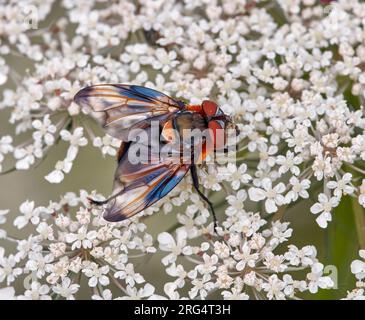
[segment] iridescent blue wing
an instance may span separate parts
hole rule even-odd
[[[161,92],[148,88],[134,85],[114,84],[101,84],[87,87],[79,91],[74,97],[74,101],[82,107],[101,123],[107,133],[114,137],[124,141],[128,141],[128,135],[131,129],[139,128],[144,129],[150,126],[151,121],[155,121],[164,122],[174,113],[184,108],[184,104],[169,97]]]
[[[108,221],[114,222],[123,220],[129,218],[147,208],[168,194],[183,178],[189,170],[190,165],[179,163],[173,160],[173,157],[167,157],[161,160],[158,153],[153,150],[151,146],[148,146],[149,161],[145,164],[141,163],[134,164],[129,161],[129,155],[128,151],[136,143],[134,142],[124,147],[124,152],[120,155],[118,167],[115,176],[113,195],[106,201],[107,205],[104,214],[104,218]]]

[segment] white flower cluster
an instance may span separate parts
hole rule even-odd
[[[142,266],[148,256],[156,252],[155,241],[146,231],[146,226],[141,219],[136,218],[118,223],[107,223],[102,219],[100,209],[89,206],[87,191],[81,190],[79,195],[68,193],[62,197],[59,202],[52,202],[46,207],[42,206],[36,207],[34,201],[26,201],[19,207],[20,215],[14,219],[14,225],[20,229],[33,224],[33,231],[27,239],[6,238],[16,244],[16,252],[6,256],[3,248],[0,248],[0,281],[10,286],[18,279],[23,279],[24,292],[15,298],[20,299],[47,299],[56,298],[75,299],[83,276],[91,289],[93,299],[111,299],[111,288],[116,287],[118,292],[114,299],[133,299],[142,298],[163,299],[196,298],[205,299],[218,291],[224,299],[248,299],[250,294],[257,299],[264,298],[273,299],[296,298],[296,294],[306,291],[316,293],[319,288],[331,288],[334,282],[327,276],[323,275],[323,265],[317,261],[315,247],[309,245],[300,249],[291,244],[281,254],[275,254],[276,248],[291,237],[292,233],[288,223],[274,222],[269,227],[264,227],[267,223],[256,213],[247,212],[229,213],[223,227],[219,229],[219,235],[215,236],[208,232],[207,224],[197,223],[201,227],[194,230],[181,227],[177,228],[175,238],[171,233],[163,232],[158,235],[159,250],[169,253],[161,259],[168,275],[175,280],[164,284],[164,295],[155,293],[155,284],[148,283],[136,269]],[[305,280],[296,280],[288,272],[307,270]],[[182,296],[178,291],[188,287],[188,297]],[[196,266],[188,271],[184,262],[192,263]],[[186,222],[190,219],[187,212],[184,218],[180,215],[180,220]],[[189,245],[188,242],[199,239],[199,245]],[[10,294],[14,295],[13,291],[6,291]]]
[[[58,297],[73,300],[80,287],[80,277],[85,277],[94,297],[102,296],[108,285],[117,286],[120,290],[120,297],[124,299],[151,296],[154,291],[154,287],[146,282],[143,276],[135,271],[133,259],[156,252],[151,236],[145,231],[146,227],[143,223],[135,219],[126,221],[122,223],[106,223],[101,217],[100,209],[89,207],[87,191],[81,190],[79,195],[70,192],[63,196],[59,202],[52,202],[46,207],[36,207],[33,201],[26,201],[19,207],[20,215],[14,219],[14,224],[19,230],[32,223],[34,230],[31,235],[25,239],[7,238],[16,244],[16,253],[5,256],[4,249],[0,247],[0,281],[10,286],[17,278],[22,277],[25,290],[23,294],[17,296],[18,299],[49,299]]]
[[[219,237],[214,233],[208,210],[191,188],[188,177],[166,198],[145,212],[146,216],[159,210],[166,213],[179,210],[186,203],[186,210],[177,214],[176,238],[166,231],[158,236],[161,251],[171,251],[163,261],[169,275],[178,279],[165,284],[165,294],[170,298],[186,297],[179,290],[189,284],[189,298],[206,298],[217,290],[226,298],[291,298],[303,291],[316,292],[318,287],[331,287],[330,279],[322,275],[323,265],[317,261],[315,248],[309,246],[299,249],[291,244],[282,255],[273,252],[279,244],[291,238],[291,231],[286,223],[279,222],[285,211],[305,199],[311,202],[311,211],[320,227],[326,228],[342,198],[346,196],[365,208],[365,118],[363,105],[365,101],[365,3],[358,0],[338,0],[327,13],[320,1],[308,0],[249,1],[245,0],[201,0],[87,1],[63,0],[59,4],[62,15],[45,28],[34,30],[18,7],[35,7],[39,23],[52,11],[52,1],[22,0],[0,5],[0,111],[8,115],[15,132],[0,137],[0,173],[32,169],[59,143],[68,145],[67,151],[44,178],[51,183],[61,183],[71,171],[81,147],[91,145],[99,149],[103,155],[115,156],[120,141],[103,134],[73,100],[75,93],[87,85],[101,83],[130,83],[148,86],[193,103],[198,103],[207,98],[216,101],[225,113],[231,115],[240,130],[234,163],[202,166],[199,171],[201,183],[210,195],[218,194]],[[0,250],[0,281],[10,284],[22,274],[37,274],[22,297],[74,297],[78,289],[80,275],[86,276],[96,298],[112,298],[110,289],[103,289],[112,282],[123,291],[124,297],[157,297],[151,284],[145,282],[129,261],[129,250],[152,252],[156,250],[144,224],[136,220],[114,225],[105,224],[100,217],[100,210],[88,207],[85,192],[78,197],[72,194],[46,207],[36,207],[33,201],[24,202],[14,223],[19,228],[32,223],[38,233],[25,240],[16,240],[0,230],[0,236],[17,243],[17,253],[7,256]],[[22,74],[10,67],[12,56],[29,61],[31,68]],[[296,280],[288,273],[299,268],[311,269],[304,280]],[[196,265],[190,270],[176,260],[178,256]],[[186,244],[193,239],[202,239],[200,245]],[[81,205],[77,213],[70,213],[68,208]],[[8,211],[0,211],[1,224]],[[248,213],[254,205],[260,213]]]
[[[219,239],[213,239],[210,234],[202,234],[206,239],[197,246],[188,244],[197,237],[188,234],[184,228],[179,228],[174,238],[170,233],[164,232],[158,235],[159,246],[161,250],[169,253],[162,260],[163,265],[167,266],[166,271],[169,276],[174,278],[174,282],[167,282],[163,288],[168,298],[175,299],[185,298],[178,291],[188,287],[188,298],[192,299],[197,298],[204,299],[218,293],[225,299],[249,299],[251,294],[253,298],[281,299],[295,298],[297,293],[308,291],[315,294],[319,288],[331,288],[334,284],[331,278],[323,275],[323,265],[317,261],[315,247],[309,245],[299,249],[294,245],[290,245],[280,254],[275,254],[276,248],[291,237],[292,229],[288,228],[288,223],[275,222],[264,228],[266,221],[262,219],[258,213],[242,212],[238,214],[229,214],[224,224],[224,228],[219,230]],[[304,280],[296,280],[288,272],[298,271],[306,268],[308,272]],[[195,266],[188,269],[179,262],[182,256]]]
[[[19,1],[15,0],[9,0],[1,4],[0,19],[0,85],[3,85],[7,81],[10,69],[6,62],[6,57],[13,54],[17,55],[21,54],[34,61],[39,61],[43,59],[42,47],[40,44],[36,44],[36,38],[38,35],[37,28],[40,21],[44,20],[50,11],[54,0],[37,1],[35,0],[23,0]]]

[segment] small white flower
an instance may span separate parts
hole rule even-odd
[[[232,187],[234,190],[238,190],[242,182],[243,183],[247,183],[252,179],[250,175],[246,173],[247,169],[247,165],[246,164],[242,164],[237,168],[235,164],[231,163],[230,163],[226,166],[228,167],[223,167],[219,168],[219,172],[218,175],[220,180],[225,181],[231,182]]]
[[[201,278],[197,278],[195,273],[192,274],[193,279],[191,282],[193,286],[193,287],[189,292],[189,296],[192,300],[193,299],[199,295],[200,299],[205,299],[210,291],[211,291],[215,288],[215,284],[211,281],[211,279],[210,275],[205,275]]]
[[[284,288],[285,290],[285,282],[279,279],[277,275],[275,274],[274,274],[269,277],[268,282],[265,282],[261,285],[263,289],[267,294],[268,299],[272,300],[273,299],[281,300],[285,299]]]
[[[99,267],[96,263],[92,263],[85,269],[83,269],[83,273],[89,278],[88,285],[91,287],[95,287],[99,284],[98,283],[102,286],[107,286],[110,282],[109,277],[108,279],[107,275],[109,272],[109,266],[105,265],[106,266]]]
[[[323,276],[323,271],[324,267],[323,264],[319,263],[314,263],[311,268],[311,273],[307,274],[307,278],[309,281],[308,288],[311,293],[316,293],[318,290],[318,288],[325,289],[331,288],[334,284],[332,280],[329,276]]]
[[[120,279],[124,279],[126,283],[132,287],[134,287],[135,283],[140,284],[146,281],[144,279],[139,273],[135,273],[133,264],[129,263],[126,265],[122,265],[121,267],[117,266],[120,271],[117,271],[114,275],[114,277]]]
[[[134,287],[130,287],[129,284],[126,289],[127,291],[128,296],[124,296],[120,298],[122,299],[125,300],[140,300],[143,298],[147,298],[153,295],[155,289],[151,284],[147,283],[142,288],[138,289]]]
[[[182,265],[177,265],[177,266],[173,263],[167,268],[166,269],[166,273],[172,277],[178,278],[176,280],[175,278],[174,284],[176,284],[176,286],[180,288],[184,287],[185,283],[185,280],[187,276],[187,273]]]
[[[127,64],[131,72],[136,73],[140,71],[140,65],[144,59],[143,60],[143,56],[147,54],[149,49],[147,45],[145,44],[137,43],[135,44],[126,46],[124,52],[121,54],[120,59],[123,63]]]
[[[23,300],[51,300],[51,296],[48,294],[50,290],[49,286],[47,285],[43,285],[36,281],[32,281],[30,288],[25,291],[23,296],[19,296],[18,299]]]
[[[55,170],[51,172],[47,175],[45,177],[46,180],[51,183],[58,183],[62,182],[64,178],[64,174],[66,174],[70,172],[72,168],[73,163],[66,158],[63,161],[59,161],[56,163]]]
[[[166,256],[162,260],[162,264],[167,265],[175,262],[178,256],[183,253],[188,254],[190,253],[188,248],[186,248],[186,241],[187,235],[184,230],[181,229],[176,232],[176,242],[172,235],[166,232],[160,233],[158,236],[159,246],[162,251],[172,252]]]
[[[261,184],[262,188],[257,188],[251,187],[248,192],[251,200],[257,202],[266,199],[265,204],[265,208],[267,213],[272,213],[277,211],[279,206],[283,205],[285,201],[285,197],[281,194],[285,191],[285,186],[282,182],[278,183],[275,187],[272,187],[272,183],[270,179],[264,178]]]
[[[249,300],[249,295],[248,295],[244,292],[241,291],[236,288],[233,287],[230,292],[226,290],[222,292],[222,295],[225,300]]]
[[[331,181],[327,183],[327,187],[334,190],[334,195],[339,198],[341,198],[343,194],[346,195],[351,194],[354,192],[355,188],[351,185],[352,175],[351,173],[345,173],[342,177],[342,178],[337,181]]]
[[[91,297],[94,300],[113,300],[112,293],[109,289],[106,289],[102,291],[101,295],[95,294]]]
[[[178,292],[177,291],[177,285],[174,283],[169,282],[164,285],[164,290],[165,294],[170,298],[168,299],[175,300],[179,300],[180,296]]]
[[[54,235],[52,226],[49,225],[45,222],[40,222],[37,227],[36,230],[38,233],[42,238],[43,239],[47,239],[51,241],[55,240],[54,239]]]
[[[88,141],[87,140],[83,135],[84,132],[82,127],[78,127],[71,133],[70,131],[66,130],[61,130],[60,135],[62,139],[62,140],[66,141],[70,143],[70,146],[68,150],[67,157],[70,161],[74,160],[78,151],[78,148],[87,145]]]
[[[120,145],[120,140],[114,138],[106,134],[103,138],[99,137],[95,137],[93,141],[93,145],[96,147],[101,149],[103,155],[106,155],[115,156],[117,152],[116,150]]]
[[[166,50],[162,48],[158,48],[157,50],[156,48],[155,54],[157,59],[153,61],[153,65],[152,63],[153,68],[157,70],[162,69],[162,72],[165,73],[169,72],[170,70],[179,64],[179,63],[176,59],[177,55],[175,51],[171,51],[167,52]]]
[[[365,278],[365,262],[360,260],[354,260],[351,264],[351,271],[355,276],[357,279],[361,280]],[[360,257],[362,257],[365,261],[365,250],[360,250],[359,253]]]
[[[254,267],[256,262],[259,257],[259,253],[251,252],[251,249],[248,243],[244,243],[240,250],[235,251],[234,255],[234,259],[238,261],[236,265],[237,272],[238,271],[243,271],[247,264],[248,267]]]
[[[237,195],[230,195],[226,198],[229,205],[229,206],[226,210],[226,214],[230,216],[237,214],[237,215],[244,212],[244,202],[247,198],[247,194],[245,190],[240,190],[235,194]]]
[[[80,285],[78,284],[72,283],[70,278],[67,277],[62,280],[61,284],[56,284],[52,289],[55,293],[68,300],[73,300],[75,299],[74,294],[78,292]]]
[[[285,202],[288,203],[296,201],[299,197],[306,199],[309,198],[309,194],[307,190],[310,188],[310,180],[306,179],[301,180],[301,181],[296,177],[292,176],[289,181],[292,187],[290,191],[286,194],[285,198]]]
[[[8,285],[16,280],[15,279],[24,271],[21,270],[23,269],[16,266],[18,262],[18,258],[14,255],[10,255],[7,257],[4,256],[5,251],[1,246],[0,248],[0,283],[6,280],[7,285]]]
[[[15,148],[14,152],[14,156],[17,160],[16,165],[16,169],[19,170],[28,170],[35,162],[36,158],[40,158],[43,156],[43,152],[41,147],[37,141],[33,142],[35,143],[22,148]]]
[[[77,231],[77,233],[68,233],[66,236],[66,240],[67,242],[72,244],[71,247],[72,250],[80,248],[88,249],[92,248],[93,244],[93,240],[95,240],[97,236],[97,232],[94,230],[88,231],[87,226],[81,226]]]
[[[328,223],[328,222],[332,220],[331,212],[333,208],[338,206],[339,202],[339,198],[335,197],[328,198],[324,193],[320,193],[318,197],[319,202],[315,203],[310,209],[310,211],[314,214],[322,213],[316,218],[316,220],[318,224],[321,228],[326,228]]]
[[[276,162],[280,165],[279,170],[279,174],[282,175],[287,172],[289,171],[293,174],[297,176],[299,175],[300,171],[299,167],[296,165],[298,165],[302,162],[302,158],[289,151],[287,151],[286,156],[279,155],[277,158]]]
[[[32,124],[33,128],[37,130],[33,133],[33,137],[35,141],[41,142],[44,141],[46,145],[53,145],[54,141],[54,133],[56,132],[57,128],[51,122],[49,118],[49,114],[44,116],[43,121],[39,120],[38,119],[33,121]]]
[[[361,288],[356,288],[358,289],[355,289],[350,292],[348,292],[348,294],[346,298],[343,299],[346,300],[365,300],[365,290]]]
[[[37,208],[35,208],[35,206],[34,201],[31,201],[27,200],[21,204],[19,208],[19,211],[23,214],[15,218],[14,222],[14,226],[15,226],[19,229],[20,229],[24,228],[30,221],[33,225],[38,224],[40,220],[39,216],[41,211],[41,207]]]

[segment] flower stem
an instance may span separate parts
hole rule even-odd
[[[356,171],[360,173],[365,175],[365,171],[351,164],[347,164],[347,165]]]
[[[287,205],[282,205],[284,206],[279,207],[278,211],[273,215],[271,220],[274,222],[279,220],[280,221],[283,217],[286,211],[287,207]]]

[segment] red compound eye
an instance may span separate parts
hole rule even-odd
[[[202,103],[202,107],[204,112],[206,116],[213,116],[217,113],[218,109],[218,105],[214,102],[209,100],[204,100]]]

